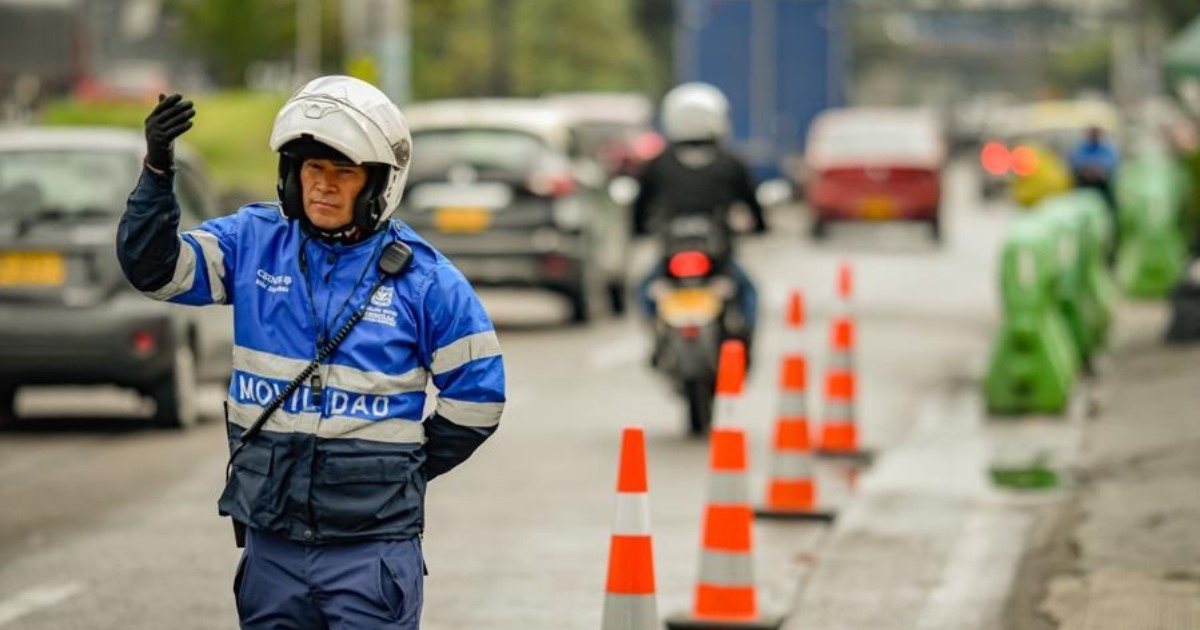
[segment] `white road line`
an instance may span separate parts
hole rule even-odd
[[[53,606],[75,595],[84,590],[83,584],[76,582],[57,586],[41,586],[25,590],[5,600],[0,600],[0,626],[3,626],[19,618],[41,609]]]

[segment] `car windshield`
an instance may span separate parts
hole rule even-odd
[[[137,178],[137,162],[124,153],[112,151],[80,150],[20,150],[16,151],[0,151],[0,217],[66,216],[106,214],[118,215],[124,210],[125,201]]]
[[[600,155],[612,145],[616,143],[628,140],[636,132],[636,127],[627,124],[607,122],[589,122],[579,124],[575,126],[576,139],[582,152],[587,155]]]
[[[494,177],[523,179],[536,169],[544,158],[548,148],[535,136],[515,130],[464,129],[460,130],[419,131],[413,135],[413,150],[412,177],[417,180],[441,176],[454,166],[470,166],[483,175]]]
[[[869,158],[878,156],[897,157],[926,157],[936,152],[936,139],[925,126],[879,122],[859,122],[829,126],[820,132],[813,151],[826,159],[838,159]]]

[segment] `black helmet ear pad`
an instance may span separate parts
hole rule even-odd
[[[277,193],[281,203],[284,216],[290,219],[305,219],[302,189],[298,167],[302,160],[295,159],[282,153],[279,160],[279,169],[277,183]]]
[[[365,233],[373,233],[377,228],[377,223],[384,209],[381,204],[387,203],[382,194],[387,182],[389,167],[385,165],[373,164],[367,166],[367,180],[355,203],[353,220],[356,226]]]

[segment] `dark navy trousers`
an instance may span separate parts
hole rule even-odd
[[[234,579],[234,590],[241,627],[250,630],[342,630],[372,628],[414,630],[419,628],[423,597],[424,566],[419,538],[403,541],[369,541],[354,543],[314,545],[294,542],[251,529],[247,533],[246,545]]]

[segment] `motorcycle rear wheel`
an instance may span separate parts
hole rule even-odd
[[[684,394],[688,405],[689,434],[693,436],[703,436],[708,434],[711,428],[714,403],[714,391],[715,383],[706,378],[695,378],[684,382]]]

